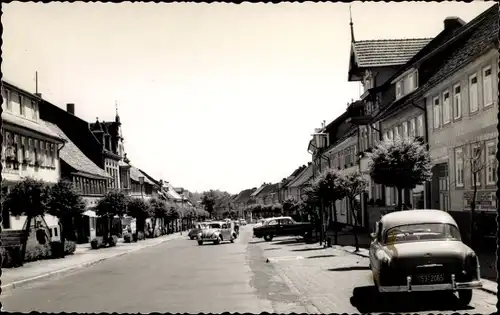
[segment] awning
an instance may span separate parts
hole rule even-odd
[[[96,212],[92,210],[87,210],[84,212],[83,213],[84,216],[93,217],[97,217]]]

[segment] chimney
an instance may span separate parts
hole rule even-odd
[[[451,16],[452,17],[447,17],[444,21],[444,28],[445,30],[450,29],[457,29],[465,25],[466,23],[461,19],[459,17]]]
[[[34,95],[40,98],[42,98],[42,94],[40,93],[34,93]]]
[[[66,103],[67,112],[73,115],[75,115],[75,104],[73,103],[68,103],[67,105]]]

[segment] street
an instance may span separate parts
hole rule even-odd
[[[444,296],[433,303],[423,297],[403,297],[384,299],[375,298],[367,259],[336,249],[320,249],[317,244],[306,245],[291,238],[278,238],[269,243],[251,237],[252,225],[242,226],[240,236],[234,243],[210,244],[198,246],[197,242],[183,238],[114,258],[70,274],[42,281],[2,293],[3,308],[8,311],[27,312],[34,310],[45,312],[160,312],[214,313],[229,312],[325,313],[396,312],[427,313],[431,312],[448,313],[461,312],[486,314],[495,312],[496,296],[477,289],[470,308],[457,310],[452,298],[448,299]]]

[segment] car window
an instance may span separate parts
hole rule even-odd
[[[227,229],[228,227],[228,225],[226,224],[222,224],[222,229]]]
[[[389,244],[402,243],[420,241],[445,240],[461,240],[460,232],[456,226],[450,224],[438,223],[425,223],[421,224],[415,224],[403,225],[391,228],[387,230],[384,236],[384,243]]]
[[[212,223],[214,224],[210,224],[210,227],[214,229],[220,229],[221,227],[221,225],[217,223]]]
[[[281,220],[280,224],[284,225],[288,225],[293,223],[292,222],[291,220],[287,218],[288,219],[281,219],[280,222]]]
[[[266,222],[268,223],[265,225],[277,225],[278,223],[278,221],[276,220],[271,220]]]

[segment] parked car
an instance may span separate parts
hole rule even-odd
[[[239,223],[242,227],[243,226],[247,225],[247,221],[243,219],[239,219]]]
[[[383,216],[380,221],[376,223],[376,231],[371,235],[373,239],[369,251],[370,267],[372,271],[374,282],[379,292],[447,291],[457,292],[461,304],[468,305],[472,298],[473,288],[481,288],[479,261],[474,251],[462,242],[458,226],[454,219],[446,212],[439,210],[407,210],[389,213]]]
[[[209,241],[215,244],[219,244],[225,241],[229,241],[233,243],[237,236],[234,227],[234,222],[219,221],[217,222],[211,222],[208,226],[208,228],[202,230],[198,235],[198,244],[201,245],[205,242]]]
[[[265,241],[270,241],[276,236],[299,236],[310,237],[314,228],[313,224],[306,222],[298,222],[294,221],[291,217],[277,217],[268,219],[260,226],[254,227],[253,231],[254,237],[261,238],[263,237]]]
[[[200,223],[196,223],[194,228],[191,229],[188,233],[189,238],[192,240],[193,240],[198,237],[198,235],[201,231],[203,229],[207,228],[209,222],[198,222]]]
[[[267,221],[273,218],[264,218],[266,219],[261,219],[257,221],[257,222],[254,226],[253,228],[254,230],[260,226],[261,226]]]

